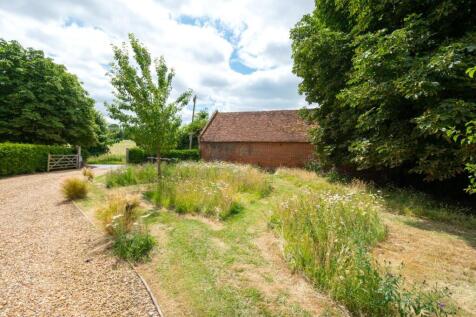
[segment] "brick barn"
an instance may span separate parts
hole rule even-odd
[[[280,110],[278,111],[236,112],[215,112],[199,136],[199,143],[201,158],[206,161],[225,161],[258,165],[267,168],[274,168],[282,166],[291,167],[301,167],[313,157],[313,147],[309,141],[308,132],[309,126],[300,117],[297,110]]]

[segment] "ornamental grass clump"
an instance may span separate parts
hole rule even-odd
[[[89,182],[90,181],[94,181],[93,180],[95,176],[94,173],[91,168],[86,167],[82,169],[82,172],[83,176],[87,178]]]
[[[66,199],[70,200],[74,200],[81,199],[86,197],[88,192],[88,186],[87,181],[84,180],[80,178],[69,178],[64,181],[61,186],[61,188],[62,192]]]
[[[101,222],[105,231],[114,238],[113,248],[114,253],[125,260],[137,261],[148,257],[155,244],[155,239],[149,233],[146,225],[142,220],[149,215],[143,214],[140,209],[140,197],[137,195],[130,195],[118,193],[109,197],[107,203],[101,208],[97,209],[97,217]]]
[[[410,290],[403,289],[401,278],[385,272],[371,257],[369,250],[386,237],[386,229],[378,215],[380,207],[378,197],[360,191],[357,185],[346,192],[337,190],[324,192],[303,187],[292,197],[275,205],[271,224],[280,234],[285,242],[284,250],[287,258],[295,269],[303,272],[318,288],[326,291],[337,301],[345,305],[352,314],[358,316],[394,316],[448,315],[451,311],[442,302],[448,294],[445,290],[423,291],[417,288]]]

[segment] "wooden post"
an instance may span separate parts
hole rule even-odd
[[[47,168],[47,172],[51,171],[50,170],[50,165],[51,155],[52,154],[48,153],[48,157]]]
[[[77,151],[77,167],[78,169],[81,168],[81,146],[78,146],[76,147]]]
[[[125,161],[127,165],[129,162],[129,148],[126,148]]]

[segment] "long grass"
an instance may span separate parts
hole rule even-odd
[[[113,170],[109,172],[106,176],[106,187],[115,187],[151,183],[157,181],[157,174],[156,165],[150,164],[143,165],[132,165],[122,168]]]
[[[180,213],[198,213],[215,218],[224,219],[238,212],[241,208],[238,197],[239,193],[248,193],[263,197],[271,190],[267,175],[254,167],[219,163],[206,163],[184,162],[172,166],[165,170],[164,177],[157,185],[156,189],[149,194],[153,202],[160,206],[174,209]]]
[[[301,186],[299,191],[289,198],[275,205],[271,223],[285,240],[285,252],[291,265],[309,277],[318,288],[325,290],[337,301],[345,305],[352,314],[358,316],[386,316],[390,315],[417,316],[424,314],[446,315],[448,312],[441,302],[447,294],[445,290],[425,292],[418,289],[406,290],[401,287],[401,279],[386,272],[373,261],[369,252],[371,248],[386,237],[386,229],[379,216],[382,207],[380,198],[361,190],[361,183],[353,186],[341,187],[324,182],[319,182],[319,178],[305,173],[307,186]],[[290,170],[279,170],[278,175],[285,178],[299,180],[297,172]]]
[[[115,154],[107,153],[97,156],[93,156],[88,158],[87,161],[88,164],[106,164],[110,165],[121,164],[125,164],[125,154]]]
[[[110,196],[104,206],[96,210],[97,217],[101,222],[105,231],[113,238],[113,250],[115,254],[123,259],[131,261],[139,261],[145,258],[147,259],[149,255],[156,243],[155,239],[149,234],[146,224],[143,220],[144,216],[139,208],[140,204],[140,197],[136,195],[129,195],[122,193],[118,193]]]

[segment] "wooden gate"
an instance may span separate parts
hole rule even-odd
[[[77,149],[77,154],[70,155],[54,154],[48,154],[48,163],[47,170],[48,172],[54,170],[69,169],[80,168],[81,166],[81,151],[79,146]]]

